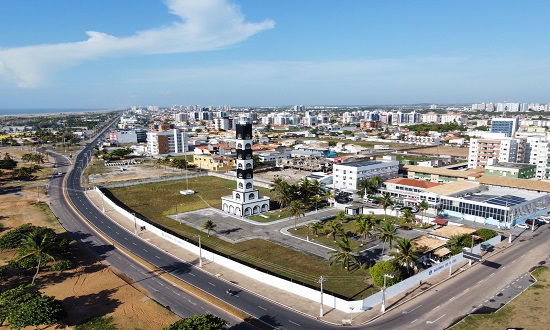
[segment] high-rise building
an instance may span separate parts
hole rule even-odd
[[[172,129],[168,131],[158,132],[147,132],[147,150],[152,156],[173,154],[182,154],[188,151],[188,138],[186,132],[182,130]]]
[[[509,162],[516,163],[523,162],[524,158],[525,140],[512,138],[502,138],[500,139],[471,139],[470,144],[468,160],[468,168],[484,168],[490,159],[495,159],[501,163]]]
[[[252,144],[253,146],[252,124],[245,117],[239,117],[236,126],[236,146],[237,158],[236,162],[237,170],[237,189],[234,189],[231,196],[226,196],[222,197],[222,211],[238,216],[246,216],[269,211],[269,198],[264,196],[259,195],[258,189],[254,189],[253,182],[253,159]]]
[[[505,133],[507,137],[514,137],[515,133],[519,127],[519,117],[515,117],[511,118],[493,118],[491,122],[491,127],[490,132],[497,133]]]

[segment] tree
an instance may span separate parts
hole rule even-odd
[[[347,220],[347,213],[346,215],[345,211],[340,211],[335,214],[335,216],[336,220],[340,222],[341,224],[345,221]]]
[[[329,260],[331,265],[335,263],[341,263],[343,268],[346,268],[349,272],[349,265],[351,260],[354,263],[359,266],[361,265],[359,258],[355,252],[352,249],[350,245],[349,238],[344,236],[337,242],[337,250],[329,252],[330,256]]]
[[[409,238],[397,238],[394,246],[398,249],[389,253],[390,256],[394,257],[393,261],[394,260],[398,265],[407,269],[407,272],[410,276],[410,270],[411,268],[415,269],[417,260],[422,256],[422,251],[414,247]]]
[[[296,230],[298,218],[305,213],[305,207],[303,203],[301,201],[297,200],[293,200],[292,202],[291,200],[289,207],[288,207],[292,216],[294,216],[295,220],[294,230],[295,229]]]
[[[295,199],[294,188],[280,177],[273,179],[271,191],[275,194],[273,199],[279,203],[281,209],[282,209],[289,205],[291,201]]]
[[[311,224],[311,228],[316,236],[318,236],[318,234],[319,230],[323,229],[324,225],[322,222],[318,221],[315,222]]]
[[[404,209],[401,216],[404,223],[407,223],[412,221],[413,217],[413,215],[410,209]]]
[[[383,255],[385,250],[386,245],[388,242],[390,249],[395,238],[397,229],[392,222],[385,220],[384,219],[376,228],[377,233],[378,231],[377,238],[383,241],[384,242],[383,247],[382,254],[380,255]]]
[[[315,210],[317,211],[318,209],[318,205],[322,200],[321,196],[317,194],[317,195],[312,196],[310,199],[311,202],[315,204]]]
[[[392,259],[388,261],[378,262],[373,266],[369,268],[369,272],[374,283],[376,285],[379,287],[382,287],[384,283],[384,274],[393,275],[394,278],[386,277],[386,285],[389,286],[393,285],[399,282],[401,279],[399,270],[396,264]]]
[[[6,169],[11,170],[17,167],[17,161],[14,160],[9,154],[10,153],[5,153],[3,159],[0,160],[0,169]]]
[[[417,206],[419,211],[420,211],[422,215],[422,219],[423,217],[424,219],[425,211],[428,210],[429,206],[428,202],[426,200],[422,200]]]
[[[336,236],[341,234],[343,231],[342,225],[340,222],[336,221],[331,221],[328,228],[325,232],[327,235],[328,236],[332,235],[334,241],[336,242]]]
[[[333,205],[334,199],[335,196],[333,191],[328,189],[324,191],[324,197],[326,198],[330,205],[331,206]]]
[[[164,328],[163,330],[194,330],[198,329],[205,330],[222,330],[228,322],[214,315],[210,314],[200,314],[192,317],[179,320],[172,324]]]
[[[482,241],[486,241],[498,235],[499,234],[495,231],[487,228],[479,228],[481,229],[477,229],[473,234],[480,237]]]
[[[214,221],[210,220],[207,220],[203,225],[203,229],[206,230],[207,230],[207,235],[209,236],[210,231],[214,229],[217,225],[212,222]]]
[[[22,285],[5,291],[0,294],[0,326],[6,323],[12,328],[18,329],[29,326],[49,325],[55,323],[65,316],[65,311],[61,302],[53,297],[45,295],[34,289],[34,285]]]
[[[387,208],[391,207],[395,204],[391,195],[389,192],[383,192],[381,199],[380,200],[382,208],[383,206],[384,212],[384,221],[386,220],[387,212]]]
[[[461,235],[454,235],[450,237],[446,244],[449,249],[453,255],[455,255],[461,253],[464,247],[469,247],[471,244],[471,236],[468,234],[463,234]]]
[[[358,215],[355,219],[355,233],[361,235],[363,240],[366,240],[368,236],[369,237],[372,236],[373,224],[372,216]]]
[[[58,247],[55,240],[51,236],[51,231],[46,230],[46,228],[38,227],[27,235],[21,242],[21,250],[20,255],[17,260],[22,261],[26,259],[34,258],[38,260],[37,269],[31,283],[34,284],[36,278],[39,272],[40,268],[42,262],[54,261],[60,258],[59,254],[57,253]]]
[[[444,209],[443,205],[439,204],[438,206],[437,204],[436,211],[436,216],[438,216],[442,214],[444,210]]]
[[[18,226],[15,228],[0,236],[0,250],[12,250],[20,247],[22,241],[24,237],[28,236],[29,233],[33,231],[36,227],[29,223]]]

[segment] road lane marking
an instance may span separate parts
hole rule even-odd
[[[181,296],[179,293],[173,290],[172,291],[173,293],[179,296]]]
[[[195,275],[191,273],[188,274],[192,276],[195,277]]]
[[[216,285],[210,282],[208,282],[210,285],[215,286],[216,286]]]
[[[137,246],[137,245],[134,241],[132,244],[136,246]]]
[[[145,251],[147,253],[149,252],[145,249],[142,250]]]
[[[289,322],[294,324],[298,326],[302,326],[301,325],[297,323],[292,321],[293,320],[289,320]]]
[[[261,306],[258,306],[259,308],[265,311],[267,311],[267,309]]]
[[[128,240],[128,238],[126,237],[123,238],[126,240]]]
[[[445,316],[447,314],[443,314],[443,315],[433,321],[426,321],[427,324],[432,324],[436,322]]]
[[[463,292],[465,293],[466,292],[471,288],[466,288]]]
[[[407,314],[412,312],[417,309],[421,307],[423,305],[418,305],[420,306],[417,306],[409,311],[403,311],[402,314]]]
[[[188,302],[195,306],[196,306],[196,303],[195,303],[188,299]]]
[[[156,258],[160,260],[160,257],[155,255]]]
[[[489,277],[491,277],[495,275],[494,271]]]
[[[440,306],[439,304],[438,306],[433,309],[434,310],[438,309]]]
[[[412,321],[411,324],[417,321],[419,319],[416,319]]]

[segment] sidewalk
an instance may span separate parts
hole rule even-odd
[[[247,290],[307,315],[319,319],[320,307],[319,302],[309,300],[278,288],[265,284],[207,260],[203,260],[203,266],[202,270],[241,287]],[[380,315],[380,307],[379,305],[370,310],[358,312],[354,311],[347,313],[324,306],[324,316],[320,319],[326,322],[336,324],[347,324],[351,321],[355,325],[362,324]],[[192,264],[198,268],[199,261],[198,256],[147,231],[138,234],[142,239],[182,260]],[[446,271],[432,277],[417,287],[386,301],[386,311],[390,310],[426,291],[449,278],[449,272]],[[128,231],[134,232],[134,225],[132,221],[128,220],[105,203],[105,214]],[[87,197],[101,210],[102,204],[101,197],[93,190],[87,190]],[[484,255],[484,258],[499,252],[511,245],[503,242],[492,251]],[[453,268],[453,276],[467,269],[467,261]]]

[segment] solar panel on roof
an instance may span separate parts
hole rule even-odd
[[[514,206],[522,203],[526,201],[526,199],[525,198],[509,195],[503,195],[505,196],[501,196],[487,200],[486,202],[490,204],[502,206]]]

